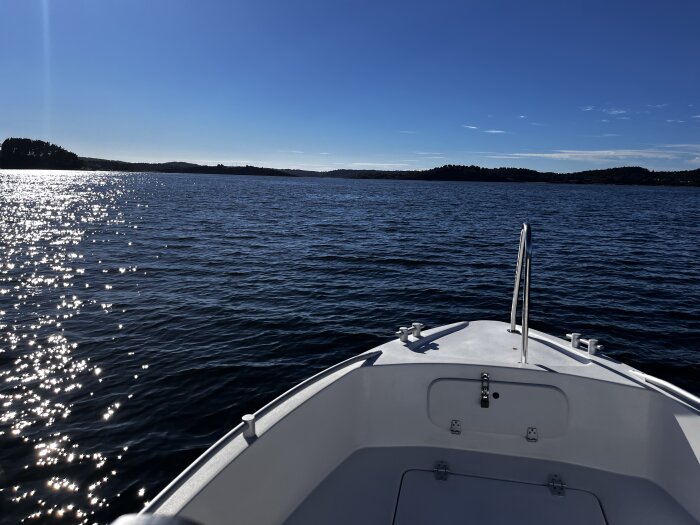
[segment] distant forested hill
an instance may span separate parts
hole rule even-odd
[[[54,169],[110,171],[145,172],[222,174],[269,175],[290,177],[295,175],[278,169],[250,166],[225,166],[220,164],[216,166],[209,166],[183,162],[148,163],[142,162],[137,163],[114,160],[80,157],[57,145],[42,141],[23,138],[9,138],[3,141],[0,151],[0,168],[23,169]]]
[[[57,145],[42,141],[23,138],[9,138],[3,141],[0,151],[0,168],[31,169],[39,168],[48,169],[79,169],[84,165],[77,155]]]
[[[11,138],[4,140],[0,154],[0,168],[30,169],[34,168],[53,169],[75,169],[103,171],[150,172],[175,173],[286,176],[332,177],[341,178],[457,181],[565,183],[591,184],[656,185],[700,187],[700,169],[684,171],[652,171],[642,167],[631,166],[569,173],[542,172],[520,168],[485,168],[477,166],[447,165],[430,169],[405,171],[343,169],[324,172],[290,169],[280,169],[250,166],[225,166],[221,164],[210,166],[184,162],[147,163],[80,157],[56,145],[37,140]]]
[[[277,169],[252,166],[225,166],[221,164],[214,166],[200,165],[192,163],[182,162],[148,163],[139,163],[83,157],[82,161],[85,169],[100,171],[154,172],[167,173],[196,173],[205,174],[260,175],[292,177],[296,175]]]
[[[652,171],[642,167],[631,166],[569,173],[542,172],[520,168],[485,168],[477,166],[447,165],[425,170],[397,171],[373,170],[336,170],[324,173],[296,170],[287,170],[291,173],[301,176],[320,176],[344,178],[415,180],[463,181],[561,183],[588,184],[651,185],[700,186],[700,169],[684,171]]]

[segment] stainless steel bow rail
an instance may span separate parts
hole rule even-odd
[[[518,333],[516,326],[516,318],[520,285],[524,273],[524,277],[521,322],[522,343],[521,350],[521,363],[527,364],[528,342],[529,326],[528,328],[531,263],[532,250],[531,231],[529,224],[524,223],[520,235],[520,240],[514,287],[511,312],[511,325],[509,331],[514,333]]]

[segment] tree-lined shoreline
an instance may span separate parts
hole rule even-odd
[[[630,166],[566,173],[544,172],[521,168],[485,168],[477,166],[449,165],[423,170],[356,170],[340,169],[327,172],[291,169],[281,169],[251,166],[225,166],[221,164],[210,166],[184,162],[146,163],[81,157],[59,146],[44,141],[20,138],[9,138],[4,140],[0,149],[0,169],[43,169],[134,172],[180,173],[279,176],[333,177],[338,178],[455,181],[516,182],[637,185],[700,186],[700,169],[681,171],[653,171],[637,166]]]

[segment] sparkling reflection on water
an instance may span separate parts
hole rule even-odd
[[[122,179],[106,174],[73,174],[44,172],[14,176],[0,175],[0,222],[2,226],[0,272],[0,373],[1,387],[0,438],[5,444],[0,455],[5,500],[26,511],[22,520],[45,522],[49,517],[74,519],[63,521],[92,522],[96,509],[107,506],[115,494],[103,492],[103,488],[118,471],[120,462],[128,447],[102,449],[80,443],[74,436],[109,420],[132,395],[127,388],[117,394],[103,389],[103,369],[77,349],[80,343],[70,329],[78,316],[99,318],[101,337],[110,335],[113,341],[125,327],[115,319],[109,293],[114,287],[103,277],[95,281],[96,274],[121,274],[138,271],[137,266],[111,267],[109,262],[94,258],[101,249],[90,246],[105,243],[117,244],[123,252],[131,249],[127,230],[137,227],[124,221],[122,206],[128,204],[129,192]],[[2,513],[7,518],[15,512]]]
[[[121,513],[137,511],[203,450],[250,412],[316,371],[389,339],[397,327],[416,320],[431,326],[472,319],[508,319],[519,228],[523,219],[532,222],[535,245],[530,325],[557,335],[575,331],[601,339],[609,355],[696,392],[700,391],[700,192],[694,188],[652,188],[518,184],[404,182],[290,178],[6,171],[0,173],[0,523],[108,523]]]

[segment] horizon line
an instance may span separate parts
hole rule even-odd
[[[123,160],[81,155],[76,154],[69,150],[65,150],[75,154],[79,159],[130,164],[162,165],[169,164],[190,164],[194,167],[203,168],[251,168],[284,171],[303,171],[315,173],[330,173],[338,171],[361,172],[365,171],[386,172],[423,172],[448,167],[474,167],[485,170],[523,170],[542,174],[553,173],[562,175],[596,171],[602,171],[622,169],[639,168],[655,173],[687,173],[699,171],[700,167],[684,169],[660,169],[652,168],[639,164],[626,164],[603,167],[563,171],[553,170],[542,170],[524,167],[502,165],[498,167],[486,167],[478,164],[448,163],[422,168],[409,168],[408,164],[397,162],[385,162],[381,163],[365,162],[348,162],[346,167],[323,168],[319,167],[315,169],[300,167],[275,167],[252,164],[223,164],[223,162],[247,162],[249,161],[187,160],[145,161]],[[516,159],[529,158],[556,158],[557,153],[504,153],[488,156],[488,158]],[[42,142],[66,149],[56,143],[39,139],[12,137],[6,137],[0,144],[0,155],[2,150],[2,144],[7,140],[26,140]],[[55,168],[0,168],[4,170],[11,169],[32,169],[62,171]],[[81,170],[75,171],[108,171],[113,172],[124,171],[119,169],[96,170]],[[554,150],[558,152],[576,152],[577,150]],[[432,158],[420,152],[416,152],[424,158]],[[198,162],[211,162],[216,164],[202,164]],[[351,166],[367,166],[366,168],[350,167]],[[583,154],[589,150],[578,150]]]

